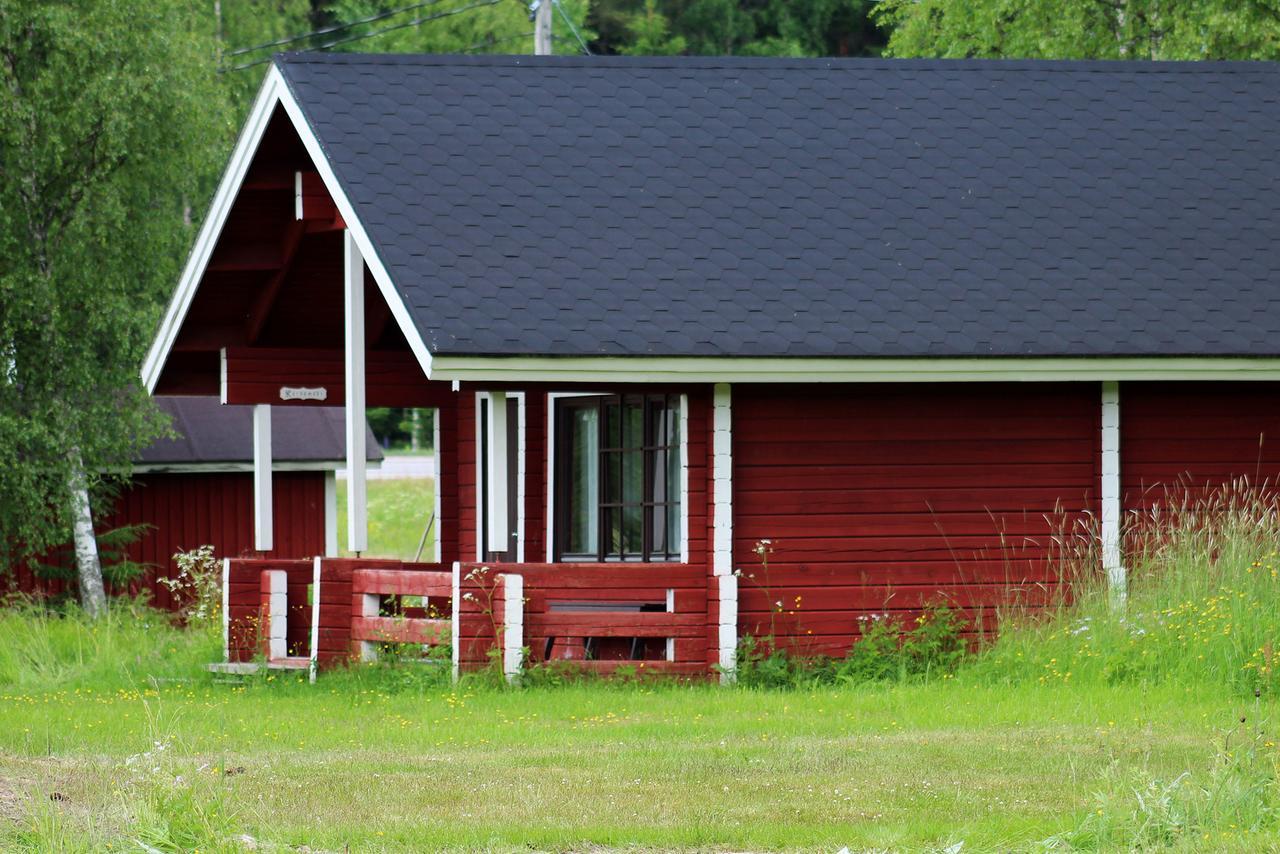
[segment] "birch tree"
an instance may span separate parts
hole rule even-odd
[[[188,5],[174,0],[4,0],[0,12],[0,568],[74,537],[81,601],[87,612],[100,613],[105,601],[94,533],[94,498],[103,480],[125,475],[134,453],[165,430],[137,377],[140,362],[191,235],[182,208],[219,163],[217,153],[228,134],[226,111],[213,76],[213,34]]]
[[[1223,3],[1217,0],[950,0],[884,0],[875,8],[876,19],[892,30],[888,51],[893,56],[1088,59],[1212,60],[1272,60],[1280,58],[1280,5],[1264,0]]]

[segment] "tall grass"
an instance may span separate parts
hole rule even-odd
[[[186,628],[174,624],[172,615],[146,606],[144,599],[114,598],[103,618],[91,620],[77,607],[52,608],[33,601],[19,601],[0,610],[0,693],[9,694],[83,687],[99,690],[129,689],[164,681],[186,680],[199,676],[205,664],[221,659],[221,635],[217,623]]]
[[[1064,593],[1047,611],[1004,614],[1002,635],[968,668],[971,676],[1005,682],[1033,680],[1040,683],[1151,684],[1218,687],[1242,694],[1275,693],[1280,687],[1276,672],[1280,650],[1280,502],[1273,490],[1240,480],[1214,490],[1169,490],[1143,512],[1132,513],[1125,521],[1127,602],[1118,603],[1098,567],[1096,551],[1087,546],[1069,550],[1063,559]]]

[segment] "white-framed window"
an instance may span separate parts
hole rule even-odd
[[[688,496],[687,397],[658,391],[615,394],[587,393],[549,395],[548,561],[599,561],[688,562]]]

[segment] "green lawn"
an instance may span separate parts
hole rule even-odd
[[[1225,735],[1252,706],[1215,692],[1047,687],[993,688],[954,682],[843,691],[763,692],[713,687],[579,685],[518,690],[432,687],[370,671],[332,676],[315,686],[277,681],[234,687],[199,678],[147,687],[7,693],[0,702],[0,809],[10,817],[0,847],[136,847],[135,839],[165,850],[239,850],[228,841],[246,833],[260,842],[335,850],[536,849],[581,850],[594,846],[718,850],[931,850],[965,842],[964,851],[1043,850],[1039,842],[1077,827],[1098,805],[1097,793],[1209,769]],[[1258,850],[1277,843],[1228,830],[1185,846]]]
[[[903,670],[945,621],[920,624],[900,646],[864,647],[834,669],[743,665],[743,682],[782,672],[787,688],[567,680],[535,669],[521,689],[475,674],[454,688],[441,665],[390,662],[325,672],[315,686],[290,676],[219,681],[202,670],[222,649],[219,625],[184,630],[135,602],[116,601],[104,620],[27,604],[0,610],[0,850],[259,851],[603,851],[993,851],[1280,851],[1280,506],[1220,502],[1207,525],[1198,511],[1130,555],[1128,601],[1121,609],[1088,559],[1079,564],[1070,599],[1028,621],[1011,611],[1001,638],[949,670]],[[378,548],[402,555],[416,548],[420,522],[381,523],[398,514],[417,516],[430,502],[430,482],[370,482],[371,533]],[[882,682],[845,683],[863,653],[898,663]]]
[[[426,478],[367,480],[367,502],[369,551],[365,553],[365,557],[385,557],[413,560],[426,526],[434,508],[434,480]],[[348,555],[346,518],[347,506],[347,482],[340,479],[337,484],[337,502],[339,545],[342,555]],[[436,528],[434,524],[422,553],[422,560],[431,561]]]

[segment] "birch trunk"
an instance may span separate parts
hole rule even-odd
[[[106,601],[102,573],[82,459],[78,448],[73,448],[69,454],[72,471],[70,485],[73,507],[73,534],[80,602],[85,612],[92,618],[97,618],[105,611]]]

